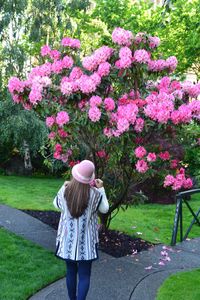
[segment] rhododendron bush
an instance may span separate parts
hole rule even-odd
[[[80,40],[64,37],[61,42],[59,49],[52,49],[47,44],[41,48],[41,64],[33,68],[24,81],[15,77],[10,79],[8,86],[14,102],[22,105],[25,109],[34,110],[44,119],[49,130],[49,141],[54,159],[62,161],[69,169],[81,159],[86,158],[93,160],[96,166],[96,176],[104,179],[111,205],[109,212],[105,219],[109,224],[111,213],[123,204],[131,201],[130,195],[134,194],[137,186],[149,178],[159,175],[160,184],[167,188],[175,191],[191,188],[193,184],[184,167],[181,163],[184,155],[176,146],[187,142],[181,138],[179,132],[180,128],[191,122],[198,122],[200,114],[200,101],[196,99],[200,93],[200,84],[195,85],[189,82],[180,82],[170,77],[177,66],[177,58],[172,56],[164,60],[156,50],[160,43],[160,38],[143,33],[134,34],[130,31],[117,27],[112,34],[113,47],[104,46],[94,51],[91,55],[80,59]]]

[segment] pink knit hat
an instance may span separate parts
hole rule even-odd
[[[94,163],[88,160],[84,160],[77,164],[72,168],[72,175],[77,181],[82,183],[87,184],[91,183],[91,181],[93,181],[95,177],[94,170],[95,172],[95,168]]]

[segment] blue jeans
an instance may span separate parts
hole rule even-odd
[[[67,267],[66,281],[68,292],[68,293],[70,300],[85,300],[89,289],[91,272],[92,261],[82,261],[78,262],[74,261],[68,261],[70,260],[66,261]],[[77,272],[78,274],[78,280],[79,278],[77,295],[76,297],[77,281]]]

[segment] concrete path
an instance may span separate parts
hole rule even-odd
[[[159,245],[148,250],[133,256],[128,256],[120,258],[114,258],[104,253],[100,252],[100,259],[93,263],[91,285],[87,300],[155,300],[157,290],[165,279],[171,274],[181,271],[190,270],[196,268],[200,268],[200,238],[181,243],[174,247],[170,247],[167,251],[171,260],[163,266],[158,265],[163,245]],[[56,231],[41,222],[22,212],[4,205],[0,205],[0,225],[15,233],[40,245],[50,250],[55,251],[55,243]],[[67,295],[65,279],[61,279],[42,290],[30,298],[30,300],[67,300]],[[149,266],[149,270],[144,269]]]

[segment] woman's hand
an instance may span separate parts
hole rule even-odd
[[[103,187],[103,181],[100,179],[95,179],[95,184],[97,188],[99,188]]]

